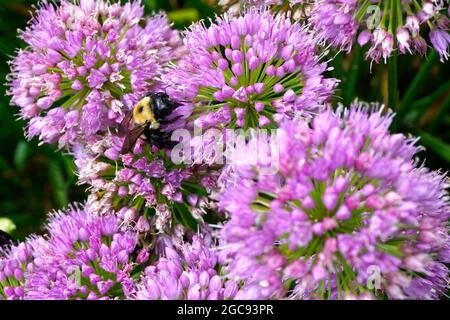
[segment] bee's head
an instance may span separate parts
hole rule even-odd
[[[153,123],[151,124],[156,123],[155,115],[154,114],[151,107],[151,98],[147,96],[138,102],[136,106],[134,107],[133,112],[133,118],[135,123],[139,125],[145,124],[146,122]]]
[[[176,102],[172,101],[166,93],[162,92],[157,92],[155,93],[149,93],[148,97],[150,98],[151,102],[151,107],[156,119],[161,120],[159,119],[164,119],[172,113],[172,112],[178,105]]]

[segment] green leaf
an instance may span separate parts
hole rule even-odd
[[[200,17],[199,11],[197,9],[193,8],[185,8],[187,9],[182,9],[169,12],[168,11],[168,16],[169,20],[177,24],[183,24],[198,20]]]
[[[355,92],[356,86],[358,82],[360,73],[359,67],[363,56],[362,50],[359,46],[355,46],[355,52],[351,62],[350,69],[348,73],[348,78],[345,84],[345,91],[343,92],[345,105],[349,105],[354,100],[355,96]]]
[[[68,190],[67,186],[61,166],[58,161],[53,160],[48,163],[48,173],[53,189],[53,193],[54,199],[58,207],[58,208],[62,208],[66,206],[69,202],[68,197]]]
[[[22,140],[17,144],[14,154],[14,164],[18,170],[23,170],[26,165],[27,161],[27,159],[30,153],[30,149],[29,145],[26,141]]]
[[[191,214],[187,208],[185,204],[179,203],[174,203],[173,206],[174,212],[178,221],[183,225],[188,228],[194,231],[197,231],[198,223],[198,222]]]
[[[70,184],[74,184],[77,182],[77,178],[76,173],[75,175],[76,170],[73,158],[72,156],[62,156],[61,159],[63,162],[64,166],[64,170],[67,177],[67,183]]]
[[[158,4],[156,0],[144,0],[143,2],[145,6],[151,10],[155,10],[158,9]]]
[[[438,57],[437,53],[433,50],[429,55],[427,60],[422,66],[406,91],[402,98],[394,119],[394,128],[398,128],[399,125],[402,124],[404,118],[407,114],[411,105],[419,90],[424,84],[428,78],[427,76]]]
[[[419,136],[420,136],[420,143],[431,150],[435,153],[440,156],[448,162],[450,162],[450,145],[446,143],[438,138],[424,131],[418,130],[414,130],[414,133]]]
[[[425,115],[428,110],[428,108],[444,95],[449,92],[450,88],[450,81],[448,81],[442,85],[435,90],[431,94],[413,102],[411,106],[411,112],[404,118],[405,122],[409,122],[417,124],[421,121],[423,116]],[[441,121],[441,116],[445,114],[446,110],[445,109],[445,101],[442,109],[439,110],[435,118],[440,118],[435,121]],[[428,127],[428,131],[434,131],[430,130]]]
[[[12,220],[8,218],[2,217],[0,217],[0,230],[5,231],[3,232],[9,233],[13,232],[16,228],[16,226]]]

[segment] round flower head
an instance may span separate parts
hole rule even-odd
[[[195,24],[185,33],[184,42],[187,53],[162,78],[168,94],[175,100],[189,102],[176,109],[199,127],[218,127],[239,128],[264,127],[284,117],[291,117],[296,113],[307,114],[318,110],[319,106],[332,94],[336,81],[332,79],[325,79],[323,73],[327,68],[325,63],[320,63],[316,50],[317,41],[298,23],[292,23],[290,17],[284,14],[274,15],[266,10],[250,9],[238,17],[226,14],[207,27],[203,24]]]
[[[215,300],[232,299],[238,290],[237,284],[233,281],[224,279],[218,272],[222,266],[216,250],[215,252],[211,247],[211,243],[200,236],[194,236],[191,243],[184,243],[180,245],[168,245],[165,249],[164,257],[160,257],[155,264],[150,266],[145,269],[145,274],[137,285],[136,299],[143,300],[169,299],[170,300],[180,299],[193,300]]]
[[[443,0],[431,1],[413,1],[409,0],[403,1],[398,0],[394,1],[321,0],[315,1],[309,20],[319,37],[329,42],[332,46],[340,48],[346,51],[350,51],[355,40],[362,46],[370,42],[370,47],[366,56],[377,63],[382,59],[386,62],[395,49],[402,54],[418,53],[424,55],[427,50],[427,43],[420,33],[421,26],[429,29],[428,36],[431,43],[442,59],[447,59],[450,39],[448,32],[450,22],[448,18],[448,1]]]
[[[48,240],[35,241],[38,245],[34,253],[34,270],[25,274],[26,280],[25,299],[94,299],[123,298],[132,292],[133,283],[130,275],[135,265],[131,259],[138,240],[136,232],[119,230],[119,221],[115,215],[111,214],[100,216],[86,209],[71,208],[65,212],[59,212],[52,215],[47,226]]]
[[[156,81],[166,63],[178,56],[180,42],[177,32],[171,29],[165,15],[156,15],[144,20],[142,8],[139,1],[128,2],[123,5],[110,3],[102,0],[81,0],[75,4],[64,0],[58,6],[44,2],[29,27],[22,32],[21,36],[28,46],[25,50],[20,50],[17,56],[11,61],[12,72],[9,76],[11,103],[20,107],[21,117],[29,120],[27,134],[29,138],[37,136],[44,143],[58,143],[60,147],[69,146],[79,136],[89,136],[119,123],[124,118],[124,111],[129,109],[150,90],[158,90],[160,84]],[[140,25],[145,21],[145,27]]]
[[[329,110],[315,117],[309,125],[304,121],[285,121],[278,130],[277,143],[271,143],[271,153],[278,155],[278,171],[272,172],[262,170],[272,163],[261,153],[252,165],[234,165],[238,180],[234,186],[226,188],[220,199],[220,206],[230,214],[230,220],[226,222],[221,232],[224,249],[231,259],[230,273],[247,282],[235,298],[255,299],[291,296],[295,298],[384,298],[401,299],[405,298],[436,299],[447,290],[448,270],[444,263],[448,263],[448,230],[447,223],[450,213],[444,182],[445,177],[421,167],[415,167],[413,157],[420,148],[414,146],[414,141],[399,134],[390,134],[388,130],[393,115],[355,105],[346,111],[340,110],[335,113]],[[256,158],[257,153],[243,150],[237,154],[253,154]]]
[[[0,250],[0,299],[22,299],[24,295],[24,290],[25,278],[24,273],[33,269],[32,258],[32,248],[28,242],[24,242],[17,245],[13,245],[4,251]]]
[[[211,188],[211,182],[208,178],[208,171],[201,168],[180,164],[173,164],[165,150],[160,150],[142,140],[138,140],[132,151],[124,155],[120,154],[123,139],[113,134],[106,134],[105,136],[92,139],[88,145],[75,145],[74,150],[75,163],[78,170],[79,183],[88,185],[90,189],[88,204],[90,208],[96,212],[106,212],[113,209],[125,214],[125,210],[118,210],[124,207],[135,209],[135,217],[131,220],[121,217],[128,222],[135,221],[140,214],[150,218],[151,225],[159,232],[169,232],[177,221],[196,231],[197,222],[205,212],[203,208],[208,205],[206,188]]]

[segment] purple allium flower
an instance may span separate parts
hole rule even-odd
[[[33,270],[32,257],[32,247],[28,242],[24,242],[17,245],[13,245],[5,251],[0,251],[0,299],[22,299],[24,295],[25,272]]]
[[[88,185],[91,191],[88,200],[88,207],[97,212],[106,212],[116,208],[118,212],[125,214],[124,210],[119,210],[123,206],[136,208],[136,217],[149,210],[153,212],[151,220],[152,231],[168,232],[174,227],[173,212],[181,208],[186,209],[195,219],[200,220],[205,212],[202,208],[208,206],[204,180],[208,175],[207,168],[172,163],[165,151],[138,140],[132,152],[124,155],[119,154],[123,139],[109,132],[102,137],[97,136],[86,145],[80,144],[74,146],[74,157],[78,173],[79,183]],[[122,219],[129,220],[123,215]],[[195,221],[191,217],[191,222]],[[183,215],[187,214],[184,210]]]
[[[236,128],[263,127],[268,125],[281,117],[292,117],[294,113],[307,114],[318,110],[321,104],[329,98],[336,84],[336,80],[324,78],[323,73],[327,67],[325,63],[321,63],[316,52],[316,39],[309,35],[306,29],[297,23],[293,23],[288,15],[282,14],[274,15],[267,10],[251,9],[234,19],[229,13],[219,17],[208,27],[201,23],[195,24],[185,34],[184,42],[187,53],[161,79],[167,87],[167,93],[176,100],[187,102],[175,111],[182,112],[199,127],[227,127]]]
[[[58,6],[44,2],[29,25],[21,34],[22,39],[28,44],[28,49],[20,50],[11,63],[12,72],[9,76],[11,103],[20,107],[21,117],[29,120],[27,134],[29,138],[36,136],[44,143],[57,143],[61,147],[70,146],[77,137],[89,136],[115,125],[121,121],[125,110],[130,109],[138,99],[151,90],[158,90],[160,83],[156,80],[160,75],[165,64],[178,56],[181,42],[176,31],[172,30],[166,16],[161,14],[144,19],[142,6],[139,1],[128,2],[123,5],[110,3],[102,0],[82,0],[76,4],[63,0]]]
[[[179,299],[194,300],[214,300],[233,299],[238,289],[237,283],[231,280],[224,278],[219,272],[221,265],[221,261],[217,251],[211,247],[211,241],[202,236],[196,235],[193,238],[191,243],[184,243],[180,245],[167,244],[163,256],[159,258],[156,263],[146,268],[145,272],[137,286],[137,290],[135,298],[141,300],[154,300],[158,299],[171,300]]]
[[[415,141],[400,134],[391,134],[388,130],[393,115],[380,109],[375,111],[354,104],[350,109],[333,112],[329,110],[318,115],[309,124],[304,121],[285,121],[278,131],[278,143],[271,145],[271,152],[279,155],[279,167],[277,173],[268,173],[263,170],[270,162],[260,154],[252,165],[235,165],[233,170],[239,178],[233,187],[227,187],[220,198],[219,206],[230,214],[230,218],[221,231],[224,251],[230,256],[230,274],[247,282],[235,298],[259,299],[291,296],[297,298],[339,298],[369,296],[380,298],[384,296],[394,299],[436,299],[448,289],[448,270],[444,263],[448,263],[449,243],[447,222],[450,216],[450,209],[445,188],[445,176],[415,165],[414,156],[421,148],[414,145]],[[239,154],[246,154],[251,157],[258,154],[242,150]]]
[[[448,58],[448,49],[450,42],[450,36],[449,32],[444,30],[439,29],[435,29],[430,32],[430,40],[432,44],[435,49],[439,54],[441,58],[441,60],[447,60]]]
[[[323,1],[315,1],[313,10],[311,14],[311,22],[315,30],[321,38],[326,39],[332,46],[341,48],[346,51],[350,51],[353,43],[353,39],[358,29],[358,24],[356,20],[353,16],[358,2],[353,0],[345,1],[321,0]]]
[[[133,285],[131,274],[134,267],[132,256],[138,241],[137,232],[129,230],[120,230],[119,226],[120,222],[114,214],[107,214],[100,216],[87,209],[71,208],[65,212],[53,213],[47,226],[48,240],[41,238],[34,241],[34,253],[33,270],[26,273],[25,299],[98,299],[123,298],[132,293]]]
[[[350,52],[356,36],[359,45],[363,46],[370,42],[370,49],[366,55],[378,64],[382,58],[385,62],[396,49],[402,54],[418,53],[423,55],[427,52],[426,42],[420,34],[421,25],[430,29],[429,36],[431,44],[444,60],[448,54],[447,44],[449,39],[448,1],[441,0],[433,1],[422,0],[418,1],[379,1],[362,2],[355,0],[319,0],[314,2],[309,21],[319,37],[325,40],[334,47]]]

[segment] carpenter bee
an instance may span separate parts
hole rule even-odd
[[[167,120],[167,118],[178,105],[178,104],[170,99],[167,94],[160,92],[156,93],[151,93],[137,103],[131,112],[127,113],[124,118],[119,127],[119,135],[126,136],[121,150],[121,154],[127,153],[133,146],[139,137],[144,136],[147,142],[159,148],[170,147],[170,133],[165,131],[161,130],[160,125],[169,123],[174,120]],[[129,129],[129,124],[133,121],[134,123],[134,128]]]
[[[0,248],[5,249],[7,248],[13,243],[14,239],[7,233],[1,230],[0,231]]]

